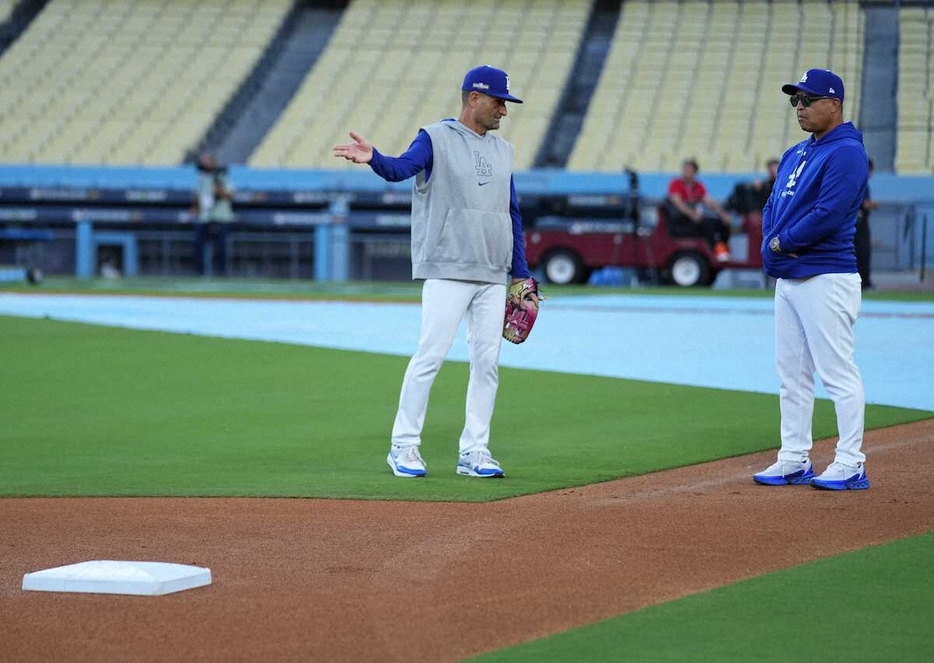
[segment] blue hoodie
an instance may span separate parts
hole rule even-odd
[[[849,121],[836,127],[816,141],[813,136],[786,151],[780,162],[775,185],[763,212],[763,243],[761,249],[765,271],[770,276],[780,278],[805,278],[826,273],[856,273],[857,267],[853,242],[857,215],[868,179],[868,161],[861,134]],[[773,252],[768,245],[774,236],[779,236],[781,253]]]

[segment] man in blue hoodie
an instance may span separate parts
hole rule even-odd
[[[513,177],[513,146],[493,133],[507,114],[506,102],[523,103],[509,92],[509,79],[505,71],[486,65],[469,70],[462,83],[462,110],[457,120],[452,118],[422,127],[407,151],[398,157],[383,155],[355,131],[350,133],[353,143],[333,146],[334,156],[367,165],[386,181],[402,181],[414,176],[412,206],[412,250],[413,278],[423,280],[421,337],[404,377],[387,462],[396,477],[423,477],[428,471],[419,451],[431,387],[452,344],[462,318],[467,318],[470,355],[465,424],[460,437],[456,474],[482,478],[503,477],[505,472],[489,451],[490,426],[498,384],[498,365],[509,276],[514,283],[529,277],[520,212]]]
[[[860,132],[843,119],[844,86],[841,78],[829,70],[809,69],[797,83],[782,86],[796,111],[798,124],[812,136],[786,151],[781,160],[775,185],[763,212],[763,235],[762,254],[766,273],[776,278],[775,303],[776,363],[780,383],[781,445],[776,463],[753,477],[755,482],[766,485],[808,484],[819,489],[856,490],[869,488],[861,450],[864,428],[864,395],[861,377],[854,360],[854,327],[861,305],[861,286],[853,243],[856,222],[868,177],[868,160]],[[815,475],[809,456],[812,445],[812,424],[815,370],[835,404],[839,437],[834,460],[819,477]]]

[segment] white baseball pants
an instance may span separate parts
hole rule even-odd
[[[834,461],[852,466],[865,461],[865,455],[861,451],[864,429],[864,394],[862,380],[854,359],[855,340],[853,327],[861,307],[861,279],[855,274],[824,274],[805,279],[777,279],[775,294],[776,365],[780,382],[781,448],[778,454],[778,460],[798,461],[807,459],[812,445],[812,419],[814,403],[814,377],[815,369],[835,406],[839,437]]]
[[[419,445],[432,385],[453,342],[461,319],[466,315],[468,324],[469,368],[465,423],[459,442],[459,453],[465,453],[489,446],[490,428],[498,385],[498,364],[501,345],[507,285],[435,279],[428,279],[423,283],[420,339],[416,353],[412,358],[404,376],[399,405],[392,432],[392,443],[399,446]]]

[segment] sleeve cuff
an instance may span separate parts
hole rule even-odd
[[[796,243],[791,239],[790,234],[786,231],[778,235],[781,252],[786,253],[795,252],[802,247]]]

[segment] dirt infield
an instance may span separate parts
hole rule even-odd
[[[132,661],[453,661],[829,555],[928,531],[934,526],[934,491],[914,479],[934,470],[934,419],[868,433],[865,447],[872,490],[831,494],[806,487],[765,488],[752,484],[749,474],[772,462],[771,452],[629,479],[486,504],[403,503],[285,499],[0,499],[0,659],[13,662]],[[24,572],[91,559],[138,559],[176,562],[211,567],[213,586],[162,597],[132,597],[24,592],[19,589]],[[832,440],[816,444],[814,459],[820,467],[832,457]]]

